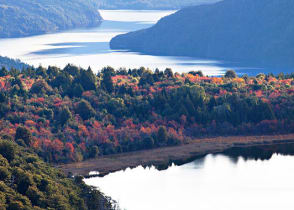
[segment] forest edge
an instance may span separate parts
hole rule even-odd
[[[62,170],[67,174],[71,174],[75,176],[80,175],[87,177],[100,176],[102,177],[110,173],[111,173],[129,168],[134,168],[140,166],[146,167],[150,166],[154,166],[158,169],[165,169],[173,163],[177,165],[181,165],[202,157],[208,154],[212,154],[221,153],[228,149],[236,147],[247,147],[267,145],[282,144],[294,143],[294,134],[289,134],[285,135],[252,136],[242,136],[220,137],[200,139],[194,140],[184,145],[160,148],[112,155],[108,155],[94,159],[91,159],[81,162],[66,164],[62,164],[55,166]],[[90,175],[90,172],[98,172]]]

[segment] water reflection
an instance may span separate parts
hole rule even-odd
[[[42,55],[57,55],[55,56],[67,54],[68,55],[89,55],[110,53],[109,43],[107,42],[71,42],[67,43],[56,43],[48,44],[48,46],[58,47],[57,48],[45,49],[32,52],[29,54]]]
[[[232,150],[227,150],[224,154],[210,155],[180,166],[173,165],[166,170],[159,171],[154,167],[129,169],[110,174],[102,178],[97,177],[84,180],[87,184],[97,186],[107,195],[111,196],[118,201],[122,209],[135,210],[139,209],[142,210],[188,210],[192,209],[203,210],[228,210],[232,209],[245,210],[252,209],[261,210],[265,209],[270,210],[274,210],[278,209],[289,210],[294,208],[293,194],[294,190],[294,159],[293,154],[294,144],[289,144],[285,145],[275,145],[262,147],[258,146],[250,148],[236,148]]]
[[[270,160],[274,154],[287,155],[294,155],[294,145],[293,143],[289,143],[287,144],[283,144],[265,145],[261,146],[245,147],[237,147],[230,149],[226,150],[223,154],[230,157],[232,161],[236,164],[239,158],[243,158],[245,161],[250,160],[262,160],[262,161],[266,160]]]

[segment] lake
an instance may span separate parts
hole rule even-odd
[[[187,72],[193,70],[201,70],[207,75],[220,75],[229,69],[234,69],[240,74],[245,73],[252,75],[262,72],[268,73],[271,72],[277,73],[290,71],[283,69],[256,68],[248,64],[243,64],[197,58],[164,56],[153,56],[132,52],[118,51],[114,51],[109,48],[109,42],[111,38],[119,34],[141,29],[149,27],[156,23],[160,18],[173,13],[174,11],[154,11],[106,10],[101,10],[100,12],[104,20],[100,27],[74,30],[36,36],[22,38],[4,39],[0,39],[0,55],[20,59],[29,64],[36,66],[43,65],[43,66],[54,65],[62,68],[69,63],[71,63],[87,69],[89,65],[96,72],[106,66],[111,66],[117,69],[121,67],[132,68],[147,67],[153,70],[157,68],[163,70],[168,67],[178,72]]]
[[[89,178],[84,181],[89,185],[96,186],[103,192],[117,201],[122,209],[133,210],[225,210],[275,210],[279,209],[288,210],[294,210],[294,204],[293,196],[294,190],[294,167],[293,144],[289,145],[280,145],[264,147],[243,148],[230,150],[224,154],[208,155],[202,158],[181,166],[177,166],[173,165],[166,170],[159,171],[154,167],[147,168],[139,167],[113,173],[101,178],[102,177]]]

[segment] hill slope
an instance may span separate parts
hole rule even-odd
[[[30,66],[24,63],[19,60],[11,59],[7,57],[4,57],[0,56],[0,68],[4,67],[9,70],[9,69],[13,68],[17,69],[21,69],[29,67]]]
[[[102,18],[97,11],[97,5],[91,0],[20,0],[0,0],[0,38],[11,37],[15,37],[31,35],[51,32],[55,32],[60,30],[99,25]]]
[[[103,210],[112,209],[111,204],[109,199],[104,197],[99,191],[85,185],[81,178],[76,176],[75,180],[66,177],[63,173],[40,160],[32,151],[23,147],[17,145],[10,140],[0,140],[0,209],[37,209],[41,210],[41,209],[86,210],[96,209]]]
[[[150,54],[191,56],[213,58],[238,61],[248,61],[257,63],[263,65],[294,66],[294,60],[291,58],[294,53],[294,44],[293,40],[294,30],[294,1],[290,0],[261,0],[257,1],[253,0],[225,0],[225,1],[210,5],[197,6],[184,9],[170,16],[161,19],[156,25],[151,28],[118,36],[112,39],[111,44],[111,48],[120,49],[129,49]]]

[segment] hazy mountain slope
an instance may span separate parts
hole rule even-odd
[[[222,0],[98,0],[97,3],[98,4],[100,8],[107,9],[178,9],[183,7],[202,4],[213,3]]]
[[[205,5],[187,8],[162,19],[153,27],[148,29],[117,36],[111,42],[111,48],[129,49],[146,53],[164,55],[177,55],[203,57],[223,59],[230,60],[255,62],[263,65],[268,64],[282,66],[294,66],[294,60],[292,59],[294,52],[294,0],[226,0],[225,1],[210,5]]]
[[[24,36],[43,33],[54,32],[60,30],[69,29],[77,27],[85,27],[98,25],[102,19],[97,11],[97,5],[91,0],[20,0],[0,0],[0,38],[7,37],[11,37]]]
[[[4,67],[7,69],[11,69],[12,67],[18,69],[22,70],[21,69],[29,67],[30,66],[24,63],[19,60],[11,59],[7,57],[4,57],[0,56],[0,70],[3,66]]]

